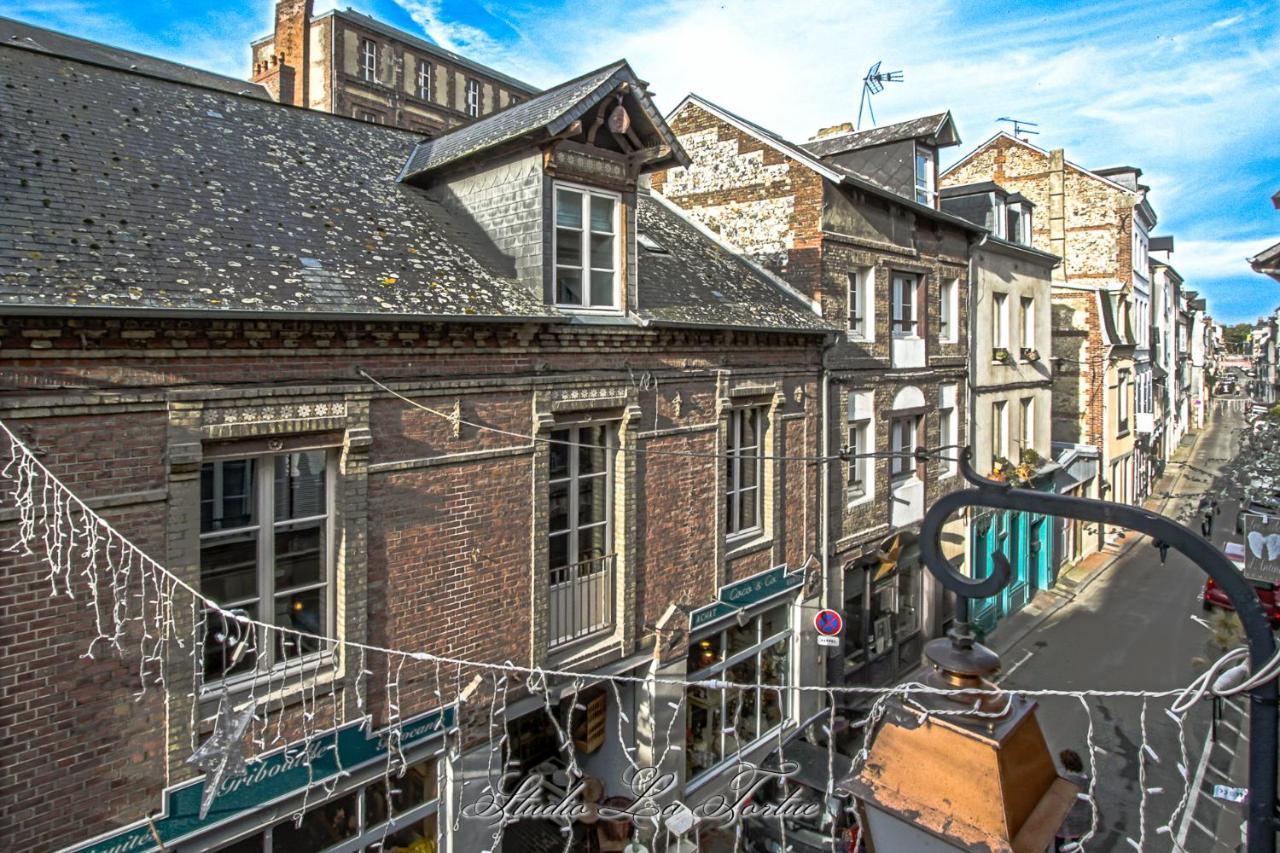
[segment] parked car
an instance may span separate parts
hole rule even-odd
[[[1263,609],[1273,628],[1280,629],[1280,593],[1275,584],[1251,580]],[[1202,607],[1207,613],[1215,608],[1234,611],[1234,605],[1210,576],[1206,581],[1202,595]],[[1225,553],[1243,573],[1245,554],[1242,543],[1227,543]]]

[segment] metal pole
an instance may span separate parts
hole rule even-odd
[[[964,478],[977,487],[945,494],[928,510],[922,522],[920,545],[922,558],[934,577],[963,600],[993,596],[1006,586],[1012,574],[1008,561],[999,550],[992,554],[992,574],[979,580],[961,575],[942,554],[941,537],[944,523],[954,512],[972,506],[1039,513],[1131,529],[1150,536],[1160,549],[1162,558],[1169,547],[1181,552],[1208,574],[1232,602],[1244,628],[1253,672],[1259,670],[1275,653],[1276,641],[1253,588],[1225,555],[1204,538],[1179,523],[1140,507],[1018,488],[980,476],[971,466],[968,447],[961,451],[959,465]],[[1277,685],[1273,678],[1250,691],[1247,832],[1247,853],[1276,853]]]

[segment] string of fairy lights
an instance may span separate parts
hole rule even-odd
[[[170,727],[174,697],[188,705],[186,726],[193,754],[187,763],[205,774],[202,818],[227,780],[245,772],[245,764],[282,745],[297,744],[309,777],[295,818],[300,822],[314,791],[330,796],[348,772],[339,764],[337,773],[316,778],[311,746],[318,737],[357,720],[366,731],[374,729],[374,705],[382,706],[381,733],[386,743],[384,777],[387,792],[408,767],[402,741],[407,701],[430,694],[436,708],[456,707],[455,727],[464,727],[463,714],[485,713],[489,758],[485,796],[499,799],[507,766],[495,766],[507,752],[509,699],[515,694],[540,697],[569,772],[581,773],[573,733],[583,689],[608,684],[619,710],[615,734],[631,775],[645,772],[625,734],[621,688],[628,685],[654,692],[659,685],[679,688],[654,764],[664,766],[684,750],[684,739],[674,737],[676,721],[683,719],[690,688],[721,691],[772,691],[783,708],[784,694],[817,694],[827,703],[828,797],[840,794],[833,774],[836,697],[854,695],[875,699],[859,725],[864,731],[854,765],[866,759],[874,730],[894,696],[923,716],[942,713],[911,700],[922,695],[955,693],[916,682],[881,687],[740,682],[724,678],[697,679],[557,669],[437,654],[420,648],[395,648],[302,631],[225,608],[134,544],[63,483],[7,425],[0,421],[10,457],[0,472],[16,514],[16,541],[9,547],[45,567],[50,598],[83,601],[95,630],[82,656],[90,662],[105,653],[135,659],[139,700],[152,688],[162,690],[166,732]],[[1191,781],[1186,769],[1186,714],[1202,697],[1243,694],[1280,673],[1280,654],[1251,674],[1245,649],[1235,649],[1219,659],[1186,688],[1175,690],[1017,690],[1026,697],[1076,699],[1086,713],[1090,785],[1080,796],[1091,806],[1091,829],[1072,849],[1083,849],[1097,832],[1097,756],[1091,700],[1123,698],[1142,700],[1139,764],[1142,783],[1138,848],[1147,842],[1147,760],[1158,758],[1148,736],[1146,714],[1148,702],[1168,703],[1165,712],[1177,725],[1183,783],[1182,796],[1156,834],[1169,834],[1188,802]],[[246,684],[204,683],[201,652],[213,632],[231,636],[234,629],[241,655],[267,648],[296,649],[275,667],[252,667]],[[213,733],[201,743],[203,701],[218,705]],[[331,683],[338,661],[348,666],[350,697]],[[374,382],[396,397],[442,418],[449,417]],[[506,822],[496,823],[492,850],[500,846]],[[532,442],[540,438],[470,423]],[[743,703],[737,702],[731,727],[737,731]],[[461,799],[453,810],[455,832],[462,815]],[[738,736],[736,754],[740,762],[747,742]],[[568,697],[568,718],[562,719],[559,700]],[[784,725],[777,725],[777,747],[781,755]],[[671,832],[655,815],[655,831]],[[842,456],[803,459],[831,463]],[[573,844],[572,832],[566,832],[565,851]],[[255,757],[243,758],[246,740]],[[984,714],[977,706],[962,713]]]

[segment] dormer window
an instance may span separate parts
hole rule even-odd
[[[555,270],[554,304],[564,308],[615,311],[620,308],[619,290],[620,248],[617,238],[620,196],[616,193],[557,182],[555,190],[553,254]]]
[[[917,147],[915,155],[915,199],[918,203],[933,207],[936,195],[935,188],[935,174],[934,153],[932,149]]]
[[[1030,211],[1026,205],[1014,203],[1008,205],[1006,209],[1006,237],[1008,241],[1025,245],[1030,245]]]

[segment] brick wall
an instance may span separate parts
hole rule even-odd
[[[715,453],[725,416],[720,401],[728,381],[776,386],[777,452],[816,454],[818,340],[789,335],[596,328],[525,329],[479,325],[5,318],[0,320],[0,417],[24,437],[77,493],[96,502],[122,533],[186,577],[198,578],[198,459],[184,443],[285,438],[306,429],[316,405],[340,400],[344,416],[317,421],[346,444],[336,506],[345,597],[339,625],[350,637],[448,655],[525,663],[547,654],[539,649],[538,573],[545,570],[545,501],[537,501],[547,451],[514,438],[451,423],[374,392],[353,373],[359,364],[432,408],[523,435],[584,416],[609,419],[634,447]],[[1,551],[0,732],[7,759],[0,776],[0,833],[17,849],[49,849],[78,841],[156,810],[166,770],[174,782],[191,776],[181,763],[191,749],[183,688],[172,694],[167,740],[160,691],[136,703],[137,671],[103,653],[93,664],[81,659],[93,630],[85,600],[49,599],[47,571],[25,557]],[[621,652],[651,643],[651,627],[673,601],[699,606],[713,601],[718,585],[748,566],[723,566],[723,467],[716,459],[618,454],[617,471],[635,467],[614,498],[620,552]],[[773,545],[750,558],[799,566],[813,542],[806,528],[818,517],[817,473],[806,463],[779,465]],[[433,666],[411,662],[402,670],[401,712],[408,716],[435,705],[438,685],[448,701],[459,685],[437,682]],[[381,673],[369,679],[370,708],[382,719]],[[13,515],[0,505],[0,547],[13,541]],[[299,733],[296,704],[283,721],[287,737]],[[367,454],[354,452],[362,429],[369,437]],[[338,684],[346,707],[352,704],[348,680]],[[188,684],[175,664],[173,684]]]

